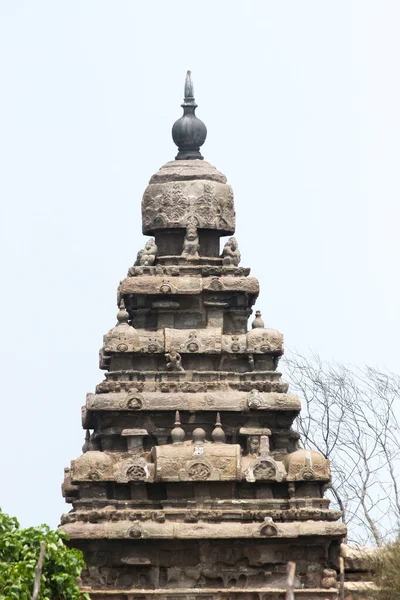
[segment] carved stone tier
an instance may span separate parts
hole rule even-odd
[[[242,277],[225,275],[218,277],[204,277],[200,275],[182,275],[178,277],[156,275],[149,276],[128,277],[122,281],[118,289],[120,296],[134,294],[159,295],[198,295],[204,292],[223,292],[227,293],[236,292],[242,292],[251,296],[254,302],[259,293],[259,283],[257,279],[253,277]]]
[[[181,353],[219,354],[224,353],[237,355],[244,354],[269,354],[280,357],[283,353],[283,335],[275,329],[256,329],[243,334],[234,335],[222,334],[222,327],[208,327],[204,329],[180,329],[164,328],[157,331],[148,331],[127,326],[118,325],[106,335],[104,340],[105,344],[104,353],[108,354],[113,353],[154,354],[170,352],[172,350]],[[156,309],[171,309],[170,306],[159,304]]]
[[[158,391],[140,392],[132,387],[127,393],[87,394],[86,413],[101,411],[174,411],[178,410],[183,411],[244,411],[254,410],[261,411],[292,411],[299,412],[301,408],[300,402],[297,396],[289,394],[272,392],[260,392],[256,389],[249,392],[231,391],[229,395],[220,390],[193,393],[176,391],[171,393]]]
[[[236,500],[235,502],[227,500],[204,500],[204,507],[193,508],[192,501],[186,499],[185,506],[180,507],[172,506],[173,501],[163,501],[160,506],[164,509],[163,512],[145,507],[140,510],[134,507],[134,501],[119,501],[115,500],[107,506],[100,506],[94,509],[89,506],[89,498],[75,501],[74,505],[80,511],[63,515],[61,524],[85,522],[99,523],[111,521],[138,521],[151,520],[158,521],[162,519],[173,522],[213,522],[218,521],[231,524],[233,528],[236,522],[248,523],[253,522],[263,523],[267,519],[272,519],[273,523],[296,521],[337,521],[342,513],[328,509],[329,501],[322,498],[314,498],[290,500],[278,499]],[[109,509],[112,506],[119,509],[117,513]],[[294,502],[300,506],[293,507]]]
[[[340,539],[346,534],[346,526],[341,523],[333,523],[325,521],[282,523],[277,524],[268,519],[263,523],[235,523],[234,528],[228,523],[195,523],[156,521],[146,521],[106,523],[91,523],[79,524],[71,523],[62,526],[63,530],[73,539],[178,539],[182,540],[193,539],[220,539],[273,538],[296,539],[300,537],[324,537]]]
[[[96,392],[100,394],[124,390],[129,391],[130,388],[135,388],[139,391],[145,390],[154,391],[159,390],[166,393],[178,391],[189,392],[200,392],[210,390],[216,390],[229,391],[237,389],[241,391],[251,391],[256,388],[258,391],[286,393],[288,389],[288,384],[280,381],[281,374],[276,371],[246,371],[242,373],[231,371],[196,371],[174,372],[149,370],[145,371],[139,371],[133,370],[117,370],[106,373],[106,380],[97,385]]]
[[[195,264],[188,264],[187,261],[181,261],[178,267],[176,262],[172,265],[166,265],[164,261],[168,261],[172,258],[176,259],[179,255],[173,256],[157,257],[157,265],[153,266],[131,266],[128,272],[128,277],[143,276],[141,275],[152,276],[159,276],[178,277],[182,275],[198,275],[204,277],[219,277],[223,276],[238,277],[248,277],[251,271],[251,268],[231,266],[220,266],[223,260],[219,257],[214,259],[211,257],[207,257],[207,264],[203,265],[201,263]]]

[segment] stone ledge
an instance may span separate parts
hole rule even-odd
[[[347,530],[343,523],[333,523],[325,521],[316,521],[285,523],[275,523],[271,520],[264,523],[237,523],[233,524],[219,523],[178,523],[168,522],[160,523],[149,521],[144,522],[134,521],[124,521],[113,523],[94,524],[90,523],[79,524],[71,523],[61,526],[60,529],[67,533],[71,540],[82,539],[177,539],[185,540],[196,539],[260,539],[264,538],[275,539],[295,539],[301,537],[326,537],[339,539],[345,535]]]
[[[186,392],[144,392],[132,391],[119,393],[87,394],[86,410],[91,411],[122,411],[126,410],[157,411],[236,411],[247,411],[251,409],[262,411],[292,411],[299,412],[302,404],[296,395],[273,392],[247,392],[233,391],[229,394],[222,392],[200,392],[194,393]]]

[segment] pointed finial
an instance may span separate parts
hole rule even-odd
[[[181,426],[180,417],[179,411],[176,411],[175,418],[174,427],[171,432],[171,436],[173,443],[173,444],[182,443],[184,440],[185,436],[185,432]]]
[[[119,311],[117,314],[117,318],[118,324],[124,323],[128,323],[129,317],[129,315],[127,311],[126,312],[125,304],[124,300],[121,298],[119,305]]]
[[[190,70],[188,70],[186,75],[184,91],[184,102],[194,104],[195,102],[194,93],[194,89]]]
[[[184,103],[181,105],[184,110],[183,116],[175,122],[172,128],[172,135],[174,142],[178,147],[179,151],[175,160],[191,160],[198,159],[202,160],[203,158],[200,152],[200,147],[204,144],[207,134],[207,129],[205,125],[195,114],[195,110],[197,107],[194,96],[194,90],[191,75],[191,71],[187,71],[184,89]]]
[[[211,434],[212,438],[215,443],[225,443],[226,439],[226,437],[224,431],[223,432],[221,421],[220,414],[218,411],[216,419],[215,427]]]

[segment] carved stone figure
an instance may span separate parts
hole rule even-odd
[[[182,257],[189,259],[195,259],[199,258],[199,251],[200,247],[199,240],[197,232],[197,228],[195,224],[192,223],[187,226],[182,253]]]
[[[173,350],[172,350],[164,356],[166,356],[166,368],[171,371],[182,371],[184,370],[182,366],[182,361],[181,357],[179,353]]]
[[[155,261],[157,252],[158,250],[154,238],[150,238],[146,243],[144,248],[138,252],[136,262],[135,260],[134,266],[152,266]]]
[[[240,252],[238,248],[238,244],[235,237],[231,237],[225,244],[223,250],[221,257],[222,257],[222,261],[224,266],[238,266],[240,262],[241,258]]]

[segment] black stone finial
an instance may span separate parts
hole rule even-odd
[[[202,160],[203,158],[200,152],[200,147],[204,144],[207,134],[207,129],[205,125],[195,114],[195,110],[197,107],[194,96],[193,82],[191,76],[191,71],[187,71],[184,92],[185,95],[183,104],[181,105],[184,110],[182,117],[175,122],[172,128],[172,135],[174,142],[178,147],[179,151],[175,160],[189,160],[198,159]]]

